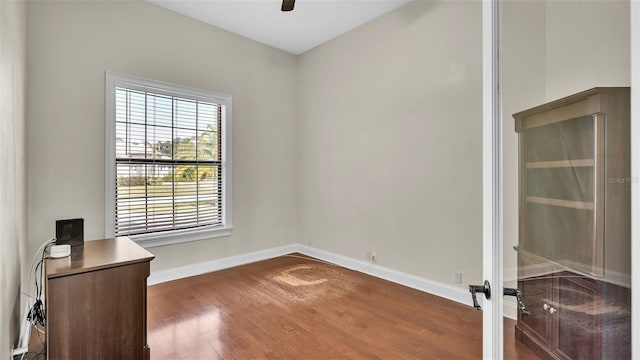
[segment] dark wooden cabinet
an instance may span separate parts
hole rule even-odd
[[[554,319],[557,324],[557,340],[554,351],[561,357],[567,359],[600,359],[600,338],[596,330],[600,329],[598,314],[600,310],[598,307],[601,296],[595,281],[568,273],[561,273],[557,278],[557,298],[558,310]]]
[[[46,260],[46,295],[47,325],[46,332],[47,342],[46,350],[48,359],[148,359],[150,355],[146,337],[146,290],[150,267],[150,261],[155,257],[126,237],[89,241],[82,246],[73,247],[71,257]]]
[[[518,317],[517,332],[519,339],[543,357],[553,359],[630,359],[630,328],[630,276],[631,268],[630,245],[630,105],[629,88],[595,88],[590,90],[514,114],[519,140],[519,203],[518,282],[524,302],[532,314]]]
[[[519,316],[518,323],[516,328],[517,338],[535,351],[543,358],[568,360],[587,359],[629,359],[631,355],[630,340],[630,312],[631,294],[630,289],[566,271],[557,272],[518,280],[523,297],[531,314],[527,316]]]
[[[525,340],[533,344],[538,344],[543,347],[550,347],[552,340],[552,325],[550,319],[550,314],[547,308],[551,302],[552,297],[553,283],[552,278],[544,275],[528,278],[519,280],[519,288],[522,294],[523,299],[527,300],[526,304],[527,308],[530,312],[530,315],[523,317],[519,320],[519,329],[526,328],[528,337]]]

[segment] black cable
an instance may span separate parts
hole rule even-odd
[[[27,316],[27,320],[31,322],[35,326],[39,325],[44,326],[46,325],[46,314],[44,309],[44,305],[39,298],[34,304],[30,310]]]
[[[35,295],[35,301],[27,315],[27,319],[33,326],[37,326],[38,324],[42,326],[46,326],[46,312],[44,308],[44,304],[42,300],[42,291],[43,287],[42,280],[44,264],[44,260],[47,258],[45,255],[49,246],[50,246],[54,243],[48,243],[44,248],[41,255],[41,259],[36,266],[34,270],[36,292]],[[39,271],[39,277],[38,274],[38,269]]]

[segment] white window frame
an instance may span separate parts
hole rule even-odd
[[[106,72],[105,101],[105,232],[105,237],[109,238],[115,236],[115,185],[116,179],[115,166],[116,162],[115,105],[115,87],[120,87],[201,101],[213,102],[225,105],[225,115],[221,124],[222,130],[222,157],[221,161],[222,179],[222,226],[205,226],[197,228],[166,231],[128,236],[133,240],[145,247],[152,247],[206,239],[231,235],[233,230],[232,223],[232,192],[231,141],[232,95],[223,94],[124,74],[112,72]]]

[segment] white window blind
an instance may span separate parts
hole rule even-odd
[[[113,217],[113,232],[115,236],[130,236],[225,227],[225,200],[224,127],[227,111],[225,102],[177,93],[173,94],[165,89],[158,89],[122,82],[114,84],[113,91],[114,153],[113,191],[114,196]]]

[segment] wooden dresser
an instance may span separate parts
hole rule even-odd
[[[150,262],[154,256],[125,236],[119,238],[89,241],[82,246],[72,248],[72,257],[46,260],[46,268],[45,302],[47,314],[46,343],[48,359],[149,359],[150,353],[146,336],[146,298],[147,278],[150,272]]]

